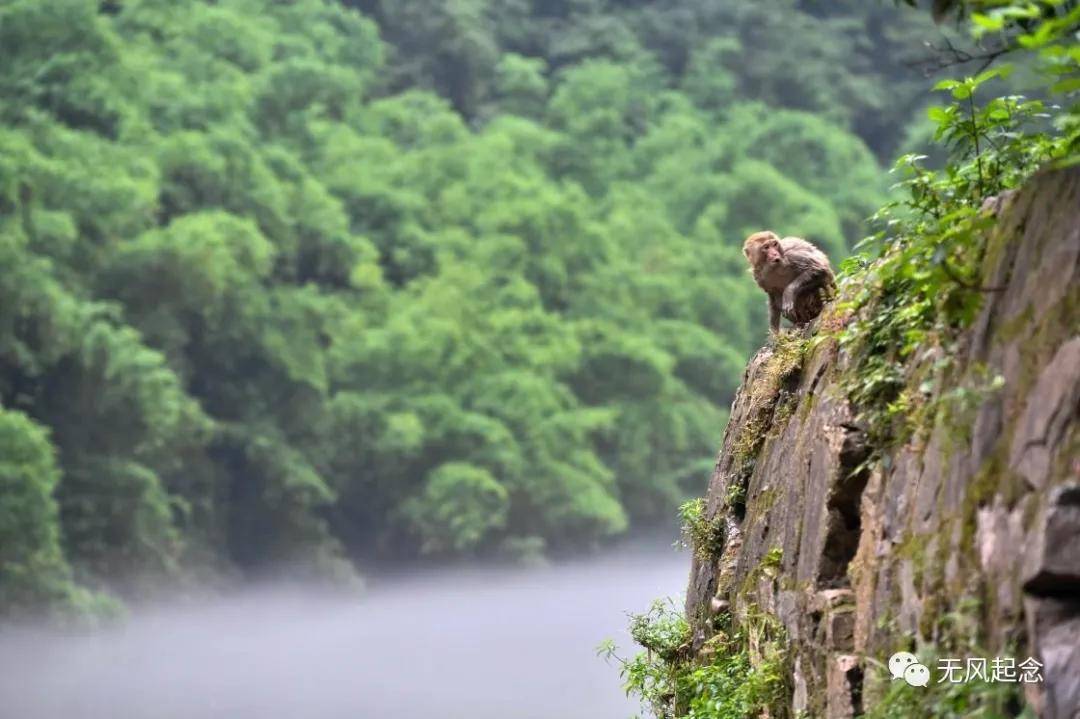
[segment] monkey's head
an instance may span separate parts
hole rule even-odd
[[[751,235],[746,239],[743,249],[744,254],[753,267],[758,267],[780,263],[783,259],[783,251],[779,237],[772,231],[761,231]]]

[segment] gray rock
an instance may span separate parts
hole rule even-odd
[[[1023,589],[1030,594],[1080,601],[1080,483],[1069,483],[1052,489],[1042,531],[1039,536],[1037,561],[1025,578]]]
[[[1075,422],[1077,413],[1080,409],[1080,336],[1062,345],[1048,366],[1040,373],[1038,381],[1028,397],[1024,413],[1017,425],[1010,452],[1010,465],[1026,479],[1033,488],[1042,489],[1046,485],[1054,449],[1060,442],[1065,431]]]

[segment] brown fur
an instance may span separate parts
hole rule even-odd
[[[743,251],[751,265],[751,271],[756,282],[769,296],[770,327],[774,332],[779,330],[781,315],[797,325],[807,324],[819,315],[835,288],[834,275],[827,256],[812,243],[797,237],[780,238],[770,230],[751,234],[744,243]]]

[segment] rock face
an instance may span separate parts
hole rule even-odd
[[[1047,719],[1080,718],[1080,370],[1080,168],[1042,175],[1001,203],[984,265],[984,298],[977,318],[963,336],[949,377],[931,398],[969,396],[908,441],[873,462],[857,411],[838,387],[851,362],[829,339],[804,352],[792,352],[783,340],[761,350],[748,364],[707,494],[705,517],[723,525],[725,542],[719,556],[693,560],[686,605],[697,649],[710,637],[717,606],[738,620],[751,608],[772,615],[785,627],[792,656],[789,680],[793,716],[854,718],[873,706],[890,687],[885,662],[894,651],[956,646],[958,634],[976,635],[984,656],[1034,657],[1043,664],[1044,684],[1025,684],[1026,700]],[[908,378],[927,376],[939,356],[916,353]],[[778,570],[760,570],[778,557]]]

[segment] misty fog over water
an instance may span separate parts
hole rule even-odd
[[[28,629],[0,631],[0,718],[12,719],[626,719],[639,708],[622,694],[617,668],[596,657],[595,646],[606,637],[614,637],[625,653],[631,651],[624,612],[645,610],[653,598],[680,594],[685,586],[690,556],[659,541],[593,558],[540,568],[449,570],[377,581],[362,597],[330,597],[294,590],[262,590],[192,606],[137,611],[124,625],[81,636]]]

